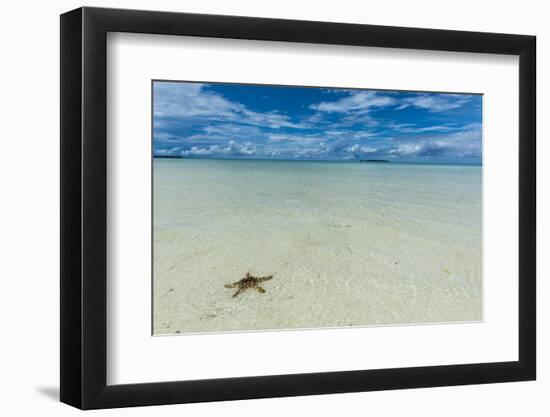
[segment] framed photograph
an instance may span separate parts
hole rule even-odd
[[[531,36],[84,7],[61,15],[61,402],[87,409],[533,380],[536,374],[535,37]]]

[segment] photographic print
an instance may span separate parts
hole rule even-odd
[[[479,94],[220,83],[154,80],[152,84],[153,220],[153,335],[168,335],[219,332],[311,329],[360,326],[471,322],[482,321],[482,98]]]

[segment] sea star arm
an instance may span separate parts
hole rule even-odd
[[[238,296],[238,295],[244,291],[245,291],[246,288],[240,287],[242,288],[240,288],[234,293],[232,297],[234,298]]]
[[[258,277],[257,279],[257,282],[262,282],[270,280],[274,277],[272,276],[266,276],[262,277]]]

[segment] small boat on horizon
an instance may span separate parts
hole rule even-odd
[[[360,162],[371,163],[387,163],[391,162],[389,160],[375,159],[368,159],[364,160],[360,160]]]

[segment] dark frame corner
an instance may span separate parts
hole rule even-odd
[[[300,21],[258,18],[94,8],[85,7],[61,15],[61,264],[61,401],[82,409],[89,409],[335,393],[533,380],[536,376],[536,71],[536,38],[532,36]],[[106,161],[106,36],[109,31],[295,42],[518,55],[519,59],[519,187],[519,361],[508,362],[336,372],[108,386],[106,376],[107,357],[106,350],[106,242],[106,188],[107,184]]]

